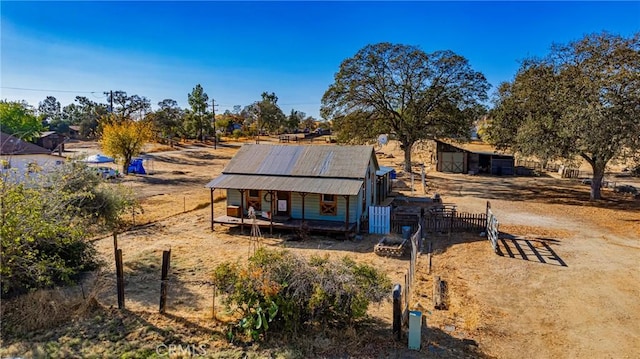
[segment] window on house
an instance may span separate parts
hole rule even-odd
[[[337,213],[337,196],[330,194],[321,194],[320,201],[320,215],[328,215],[335,216]]]
[[[260,211],[261,209],[261,191],[257,190],[249,190],[247,196],[247,211],[249,207],[253,207],[255,211]]]

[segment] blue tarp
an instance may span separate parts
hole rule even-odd
[[[139,174],[146,174],[146,172],[143,166],[143,159],[139,158],[134,158],[136,159],[132,159],[128,167],[128,173]]]

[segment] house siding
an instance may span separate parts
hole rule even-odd
[[[312,220],[345,221],[346,217],[346,199],[342,196],[337,196],[337,212],[335,216],[325,215],[320,215],[320,194],[310,193],[305,196],[305,219]],[[296,192],[291,193],[290,216],[295,219],[302,219],[302,196]],[[361,193],[357,196],[350,196],[349,201],[349,222],[353,223],[357,221],[362,213],[357,205],[361,200]],[[227,205],[240,206],[241,200],[240,191],[232,189],[227,190]],[[271,211],[271,205],[270,201],[264,199],[265,191],[261,192],[262,200],[262,211]],[[244,209],[246,213],[247,208]],[[243,204],[244,207],[247,205]]]

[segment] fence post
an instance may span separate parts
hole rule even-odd
[[[215,320],[216,320],[215,304],[216,298],[217,287],[214,283],[213,287],[213,291],[212,308],[212,319]]]
[[[117,285],[117,289],[118,309],[125,309],[124,288],[123,268],[122,257],[122,249],[116,249],[116,265]]]
[[[161,288],[160,303],[159,312],[163,314],[165,313],[168,281],[168,274],[170,263],[170,255],[171,251],[170,250],[166,251],[163,251],[162,263],[161,284]]]
[[[401,301],[402,292],[401,291],[401,287],[399,284],[395,284],[393,291],[393,326],[392,328],[397,340],[401,340],[401,336],[402,332],[401,327],[401,318],[402,314]]]

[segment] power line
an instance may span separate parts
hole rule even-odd
[[[16,87],[0,86],[0,88],[5,89],[9,89],[27,91],[49,92],[66,93],[84,93],[95,94],[101,92],[99,91],[82,91],[64,90],[42,89]]]

